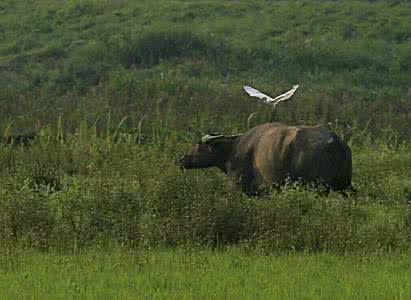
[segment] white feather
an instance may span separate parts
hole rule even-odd
[[[267,95],[249,86],[244,86],[244,89],[250,96],[255,97],[262,99],[265,99],[265,102],[270,102],[274,100],[274,99]]]
[[[265,102],[273,104],[275,106],[281,101],[287,100],[287,99],[291,98],[297,89],[298,89],[299,85],[294,85],[292,89],[274,98],[272,98],[269,96],[249,86],[244,86],[244,89],[250,96],[255,97],[262,99],[265,99]]]

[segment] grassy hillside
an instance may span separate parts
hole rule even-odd
[[[393,127],[402,139],[409,137],[411,124],[410,108],[411,56],[411,26],[409,20],[411,5],[405,1],[323,1],[319,2],[301,1],[262,2],[254,1],[233,1],[222,3],[215,1],[64,1],[10,1],[2,1],[0,11],[0,118],[3,129],[12,123],[16,132],[28,131],[35,126],[56,125],[58,116],[63,116],[64,128],[71,132],[83,120],[93,123],[99,115],[111,113],[112,120],[118,123],[123,116],[130,116],[124,127],[135,128],[144,114],[149,121],[167,120],[173,129],[186,130],[189,125],[200,129],[243,129],[249,114],[261,108],[241,90],[243,84],[251,84],[273,95],[281,92],[298,82],[302,85],[295,101],[281,106],[278,120],[293,122],[301,120],[311,123],[340,120],[371,131],[380,133],[382,128]],[[267,114],[258,116],[256,122],[267,120]]]

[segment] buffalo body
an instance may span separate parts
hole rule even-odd
[[[257,193],[267,186],[275,184],[283,184],[287,180],[300,180],[305,183],[314,182],[323,184],[334,190],[340,191],[351,187],[352,171],[352,160],[351,151],[347,144],[334,133],[327,128],[320,125],[314,126],[289,126],[279,123],[266,123],[258,126],[241,135],[235,136],[225,136],[221,135],[213,136],[207,135],[201,142],[197,144],[189,155],[184,155],[180,161],[181,166],[188,169],[197,168],[218,167],[224,172],[234,177],[235,180],[248,195]]]

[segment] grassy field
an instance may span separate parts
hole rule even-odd
[[[16,147],[4,145],[0,147],[0,238],[4,249],[13,249],[17,244],[24,248],[67,249],[87,247],[102,239],[137,245],[175,245],[191,243],[209,246],[244,243],[273,250],[369,251],[373,252],[408,249],[411,236],[411,190],[410,97],[407,90],[411,77],[407,56],[411,50],[407,12],[411,11],[411,5],[405,2],[375,3],[352,1],[309,3],[288,1],[262,4],[245,1],[219,3],[212,1],[197,2],[177,1],[142,2],[126,1],[71,1],[63,3],[45,0],[33,2],[6,1],[1,5],[0,84],[0,122],[4,135],[34,132],[38,137],[31,147]],[[186,151],[206,132],[238,133],[270,119],[270,110],[246,96],[242,89],[244,82],[275,94],[297,82],[302,84],[294,100],[279,106],[275,118],[284,122],[309,124],[329,122],[338,134],[343,135],[347,123],[353,127],[352,135],[347,140],[353,151],[354,176],[353,183],[359,192],[347,198],[335,193],[325,196],[292,184],[277,192],[258,198],[249,198],[239,192],[227,177],[215,170],[181,172],[174,162],[177,155]]]
[[[28,253],[12,259],[1,258],[2,271],[0,275],[0,298],[5,299],[61,299],[66,298],[87,299],[323,299],[409,299],[411,295],[410,273],[411,261],[409,254],[399,255],[367,256],[337,256],[329,254],[308,254],[264,255],[246,253],[239,249],[231,249],[221,252],[186,248],[174,250],[138,251],[114,250],[107,252],[99,250],[73,255]]]
[[[410,299],[411,187],[411,4],[406,1],[203,1],[137,1],[123,0],[21,1],[3,0],[0,4],[0,136],[35,133],[37,138],[30,147],[0,145],[0,299],[84,298],[267,299],[343,299],[364,298],[377,299]],[[359,191],[346,197],[336,193],[324,195],[313,189],[290,183],[281,190],[259,197],[247,197],[239,191],[228,177],[213,169],[181,172],[174,160],[207,132],[238,133],[272,118],[269,109],[246,95],[241,87],[247,83],[273,96],[289,89],[296,83],[301,84],[293,100],[278,106],[274,120],[295,124],[327,124],[343,137],[347,123],[353,128],[351,137],[345,136],[353,152],[353,185]]]

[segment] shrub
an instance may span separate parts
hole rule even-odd
[[[75,46],[69,58],[65,61],[63,69],[55,82],[58,88],[64,91],[71,90],[77,90],[81,92],[88,91],[89,87],[97,85],[104,77],[106,73],[110,68],[108,60],[108,50],[104,43],[92,40],[83,45]]]
[[[125,38],[119,38],[117,41],[117,48],[115,51],[121,59],[123,66],[127,67],[143,65],[144,66],[150,66],[158,64],[163,60],[166,60],[172,58],[180,58],[193,56],[195,54],[200,55],[206,53],[209,46],[207,41],[194,33],[190,31],[182,30],[157,30],[155,31],[148,31],[135,36],[130,36]]]
[[[95,242],[106,240],[110,238],[119,242],[132,242],[138,240],[139,236],[138,228],[139,220],[144,210],[144,202],[138,183],[129,179],[125,180],[119,177],[101,178],[91,178],[75,177],[73,178],[66,178],[65,189],[51,196],[52,205],[54,209],[54,213],[58,220],[58,224],[55,229],[56,240],[63,244],[67,243],[75,242],[77,246],[89,245]]]
[[[47,193],[38,192],[34,192],[30,186],[31,182],[20,176],[12,176],[7,178],[3,178],[0,188],[0,244],[5,243],[21,244],[24,247],[37,247],[43,249],[47,248],[53,236],[53,229],[57,221],[48,202]]]
[[[355,206],[352,200],[345,198],[341,195],[333,193],[326,198],[316,191],[312,191],[297,185],[290,185],[262,199],[255,199],[253,205],[254,211],[249,221],[249,225],[252,229],[251,242],[263,248],[274,250],[338,251],[353,250],[353,236],[358,225],[364,221],[364,215],[361,208]]]
[[[246,225],[246,217],[248,212],[246,198],[237,191],[233,190],[228,181],[220,176],[211,177],[200,173],[195,176],[189,176],[185,174],[173,174],[165,177],[158,188],[157,194],[152,198],[151,205],[152,227],[145,228],[146,231],[154,230],[156,235],[149,238],[148,243],[168,245],[175,245],[189,243],[209,245],[213,247],[240,241]]]

